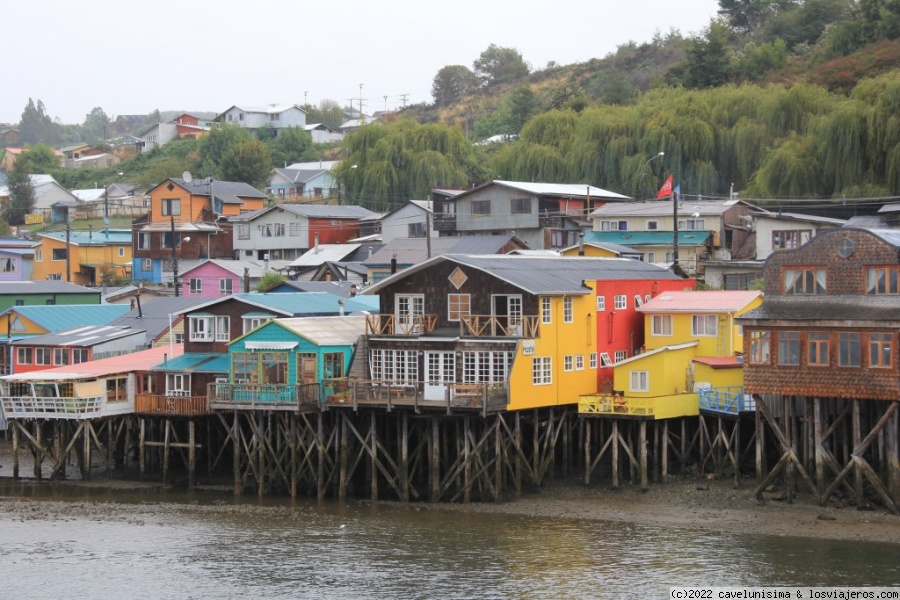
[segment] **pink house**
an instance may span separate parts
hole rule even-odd
[[[288,264],[283,261],[209,259],[179,274],[182,294],[186,297],[194,297],[213,298],[227,296],[245,291],[245,276],[248,280],[246,285],[252,292],[266,271],[272,271],[284,268]]]

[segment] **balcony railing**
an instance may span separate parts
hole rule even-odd
[[[318,384],[282,384],[212,383],[208,386],[208,401],[211,409],[231,409],[238,408],[261,409],[287,409],[316,408],[320,406],[320,389]]]
[[[464,337],[510,337],[539,338],[540,320],[539,316],[519,316],[515,317],[490,315],[467,315],[460,318],[460,335]]]
[[[0,398],[4,415],[8,420],[17,419],[45,418],[52,419],[80,419],[100,417],[106,404],[107,396],[100,396],[79,398],[69,397],[4,396]]]
[[[509,382],[476,383],[421,382],[348,379],[324,380],[322,384],[324,406],[345,405],[354,409],[360,406],[385,406],[389,410],[394,407],[432,408],[445,409],[449,412],[453,409],[476,409],[483,412],[503,410],[507,407],[509,400]]]
[[[742,386],[730,386],[725,387],[702,389],[698,390],[700,409],[723,413],[732,415],[736,415],[742,412],[752,412],[756,410],[755,401],[751,394],[744,394]]]
[[[396,314],[374,314],[366,316],[366,331],[368,335],[398,335],[411,336],[429,333],[437,327],[438,318],[437,314],[424,314],[400,319]]]
[[[606,415],[618,417],[637,417],[657,419],[664,419],[682,416],[693,416],[699,414],[697,395],[693,393],[686,393],[666,396],[645,398],[641,397],[627,397],[617,394],[593,394],[580,396],[578,404],[580,414],[591,414]]]
[[[135,399],[135,413],[142,414],[185,416],[191,416],[211,414],[207,397],[203,396],[163,395],[138,394]]]

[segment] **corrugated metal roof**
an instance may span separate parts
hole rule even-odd
[[[626,246],[656,246],[673,245],[673,231],[592,231],[585,234],[585,242],[605,243],[610,242]],[[679,231],[678,239],[681,246],[704,246],[711,234],[707,231],[694,231]]]
[[[99,299],[102,290],[95,288],[90,288],[59,280],[43,280],[41,281],[16,281],[0,282],[0,295],[54,294],[96,294]]]
[[[174,324],[178,312],[208,302],[207,298],[187,297],[164,297],[155,299],[149,302],[142,303],[140,311],[136,307],[110,322],[109,325],[131,327],[137,329],[144,329],[147,333],[148,340],[155,340],[169,328],[170,320]]]
[[[431,238],[431,256],[451,254],[470,254],[475,255],[496,254],[516,237],[508,235],[491,235],[487,236],[458,236]],[[416,264],[426,260],[428,256],[428,241],[424,238],[396,238],[383,246],[369,258],[362,263],[369,267],[390,265],[392,258],[396,255],[398,265],[405,266]]]
[[[354,345],[360,336],[365,334],[366,328],[366,316],[345,316],[343,317],[316,317],[277,319],[276,322],[282,326],[298,334],[319,346]]]
[[[762,305],[738,317],[738,322],[755,321],[809,321],[832,322],[836,324],[844,324],[864,322],[900,322],[900,297],[892,296],[834,295],[836,296],[770,297],[766,298]]]
[[[105,232],[101,227],[97,230],[92,232],[76,231],[69,232],[69,242],[74,245],[81,246],[103,246],[112,244],[117,245],[132,245],[132,230],[111,230]],[[40,236],[54,239],[58,241],[66,242],[66,231],[57,231],[55,232],[41,233]]]
[[[289,264],[287,261],[239,260],[212,259],[207,259],[183,271],[180,276],[184,282],[184,277],[198,268],[211,264],[215,265],[222,269],[243,278],[245,268],[249,270],[249,277],[255,279],[259,279],[268,271],[273,271],[286,268]]]
[[[61,331],[31,337],[13,342],[13,345],[33,345],[56,346],[88,347],[125,337],[136,336],[146,339],[146,332],[142,329],[133,329],[129,327],[119,327],[108,325],[100,326],[81,326]]]
[[[295,293],[244,293],[209,301],[194,308],[181,311],[181,314],[189,314],[194,317],[201,313],[195,311],[233,299],[244,302],[252,306],[273,311],[284,317],[308,315],[315,316],[323,316],[338,315],[341,310],[340,300],[344,302],[343,309],[345,313],[364,312],[370,312],[379,310],[377,304],[373,306],[370,298],[344,298],[324,292],[299,292]]]
[[[356,251],[362,244],[355,243],[353,244],[323,244],[308,250],[302,255],[289,264],[293,267],[316,267],[328,262],[340,261]]]
[[[701,290],[697,291],[664,291],[636,310],[645,313],[678,312],[700,313],[705,312],[734,312],[743,308],[762,295],[762,291],[750,290],[721,291],[717,290]]]
[[[672,216],[674,211],[671,201],[667,200],[633,202],[606,204],[598,208],[591,213],[591,217],[600,218],[618,216]],[[684,201],[679,204],[679,215],[689,215],[695,212],[702,216],[715,216],[723,214],[735,205],[740,203],[757,210],[762,210],[743,201],[735,199],[728,199],[724,200],[706,200]]]
[[[427,268],[441,261],[449,261],[477,269],[535,295],[579,295],[592,293],[581,282],[588,281],[647,280],[681,280],[681,278],[663,268],[644,262],[623,258],[568,257],[526,257],[503,255],[447,255],[437,257],[404,270],[364,290],[365,295],[376,293],[386,286]]]
[[[493,183],[537,195],[543,195],[573,197],[585,197],[589,195],[593,198],[608,198],[625,200],[629,200],[629,197],[621,194],[600,188],[583,184],[536,183],[526,182],[519,182],[499,180],[494,180]]]
[[[150,371],[166,357],[170,359],[177,357],[183,353],[183,344],[174,344],[170,350],[169,346],[151,348],[147,350],[137,352],[79,364],[59,367],[33,372],[2,377],[5,380],[21,381],[25,380],[38,381],[52,381],[84,379],[107,376],[121,373]]]
[[[16,312],[49,332],[66,330],[85,325],[96,326],[105,325],[128,312],[130,308],[128,304],[98,304],[96,305],[50,305],[18,306],[7,309]]]
[[[230,373],[230,358],[228,353],[186,353],[174,358],[170,358],[166,361],[157,363],[153,369],[154,371],[167,372]]]

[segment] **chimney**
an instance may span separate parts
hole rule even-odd
[[[319,253],[319,234],[317,231],[314,235],[314,249],[316,254]]]
[[[397,256],[395,252],[392,256],[391,263],[391,268],[390,272],[391,274],[395,274],[397,270]]]
[[[374,247],[370,246],[368,248],[368,254],[367,258],[371,258],[373,254],[373,248]]]
[[[350,298],[355,297],[358,293],[358,288],[357,284],[353,283],[350,287]]]
[[[250,293],[250,280],[249,267],[244,267],[243,284],[244,293]]]
[[[342,297],[338,300],[339,308],[339,315],[341,316],[345,316],[345,301]]]
[[[584,241],[584,233],[580,233],[579,236],[579,247],[578,256],[585,256]]]

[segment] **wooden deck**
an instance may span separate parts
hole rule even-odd
[[[178,396],[138,394],[135,399],[135,413],[149,415],[190,416],[208,415],[212,413],[206,396]]]
[[[698,391],[700,410],[735,416],[742,412],[756,412],[756,403],[752,396],[744,393],[742,385],[718,388],[702,389]]]
[[[695,416],[699,414],[699,406],[696,393],[688,393],[648,398],[631,398],[619,395],[605,394],[583,395],[579,397],[579,414],[616,417],[627,417],[653,420],[675,418],[685,416]]]

